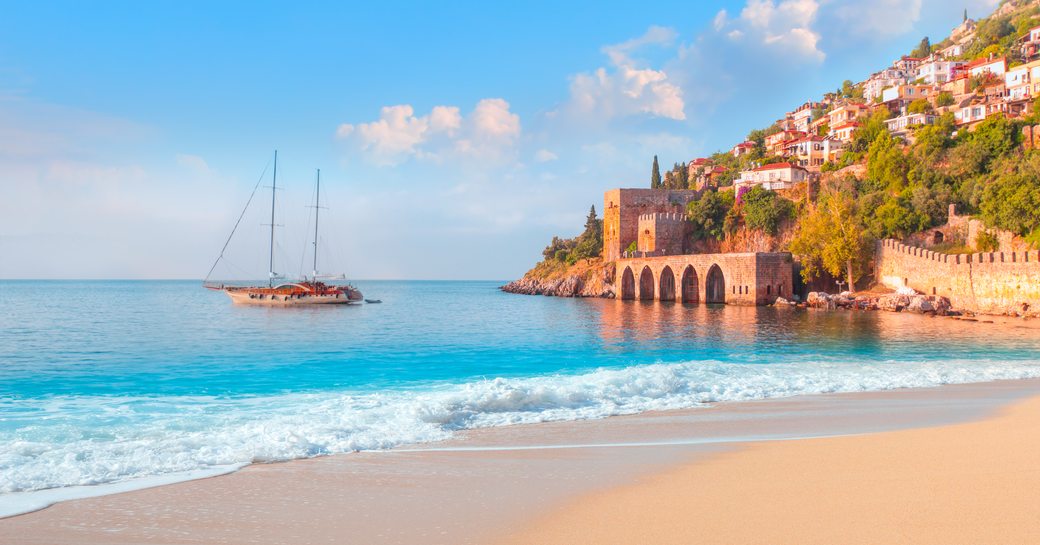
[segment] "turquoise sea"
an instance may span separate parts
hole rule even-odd
[[[651,410],[695,407],[706,403],[842,391],[864,391],[1040,376],[1040,334],[1035,330],[886,313],[813,311],[550,298],[505,294],[496,289],[503,282],[360,281],[366,296],[384,303],[361,306],[275,309],[232,306],[225,296],[189,281],[1,281],[0,286],[0,496],[82,485],[105,485],[141,479],[224,471],[254,462],[291,459],[446,439],[458,430],[517,423],[594,418]]]

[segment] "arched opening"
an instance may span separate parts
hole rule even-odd
[[[681,281],[681,301],[684,303],[698,303],[698,280],[696,272],[692,265],[688,265],[684,270]]]
[[[639,300],[654,300],[654,281],[652,272],[648,266],[645,266],[640,274],[639,285]]]
[[[716,264],[711,266],[706,276],[706,303],[725,303],[725,282],[723,274],[720,267]]]
[[[622,275],[621,288],[621,300],[630,300],[635,299],[635,282],[634,275],[630,267],[626,267]]]
[[[940,231],[935,231],[933,234],[933,244],[939,244],[944,242],[944,234]]]
[[[664,301],[675,301],[676,297],[675,288],[675,280],[674,275],[670,267],[666,266],[661,273],[659,281],[659,300]]]

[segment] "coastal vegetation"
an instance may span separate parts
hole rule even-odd
[[[741,154],[719,151],[702,160],[676,163],[662,175],[657,155],[651,165],[651,188],[699,190],[699,194],[686,204],[690,248],[718,251],[792,251],[803,261],[802,274],[807,282],[824,274],[845,278],[851,286],[864,277],[877,239],[902,238],[945,224],[951,203],[962,213],[979,218],[987,228],[1009,231],[1040,248],[1040,152],[1023,143],[1023,128],[1040,123],[1040,97],[1019,118],[992,115],[977,123],[959,126],[952,110],[957,100],[951,92],[942,90],[929,98],[918,98],[905,105],[905,113],[931,116],[929,124],[913,125],[901,134],[893,134],[885,123],[900,112],[875,106],[856,120],[857,124],[838,159],[824,163],[804,189],[776,192],[760,188],[735,190],[733,184],[741,172],[789,160],[767,147],[766,140],[783,129],[776,123],[748,132]],[[1010,67],[1023,63],[1020,42],[1040,20],[1040,7],[1035,3],[1003,2],[993,15],[974,24],[965,16],[963,28],[973,28],[974,36],[955,60],[970,61],[1006,56]],[[585,232],[573,239],[554,238],[543,254],[544,259],[570,264],[593,256],[602,245],[602,223],[596,232],[593,212],[587,220]],[[864,87],[847,79],[818,106],[812,105],[812,119],[821,119],[837,100],[863,101]],[[985,251],[1000,246],[993,233],[983,232],[969,249],[962,241],[949,241],[942,247],[949,251]],[[935,44],[925,36],[909,54],[920,59],[955,44],[949,37]],[[983,97],[994,76],[982,74],[968,81],[975,97]]]

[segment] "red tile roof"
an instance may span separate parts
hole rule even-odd
[[[792,168],[805,170],[804,168],[793,164],[789,162],[780,162],[761,166],[752,170],[757,171],[762,171],[782,169],[788,168]]]
[[[831,128],[834,130],[838,130],[843,129],[849,127],[857,127],[861,125],[861,124],[855,121],[848,121]]]

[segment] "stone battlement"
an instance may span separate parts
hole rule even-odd
[[[990,252],[967,254],[945,254],[904,244],[895,240],[878,240],[875,261],[875,277],[881,284],[894,289],[907,286],[927,295],[938,295],[948,297],[955,308],[979,313],[1040,315],[1040,251]]]
[[[682,213],[672,212],[655,212],[657,213],[640,214],[637,220],[641,222],[648,221],[656,221],[660,222],[664,221],[679,222],[686,222],[686,215]]]
[[[998,265],[1016,263],[1030,263],[1040,266],[1040,251],[1035,250],[1012,252],[984,252],[968,254],[946,254],[908,245],[892,239],[886,239],[879,242],[881,248],[887,248],[898,254],[903,254],[939,263],[955,265],[966,265],[973,264],[977,266],[991,264]]]

